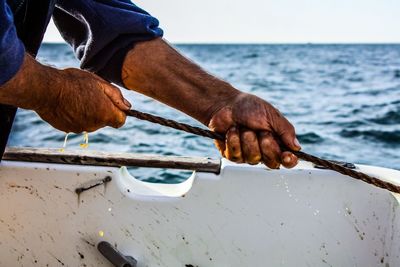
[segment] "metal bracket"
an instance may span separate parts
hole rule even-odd
[[[109,243],[105,241],[100,241],[102,242],[98,243],[97,248],[102,255],[110,262],[115,266],[118,267],[136,267],[137,265],[137,260],[130,256],[126,256],[121,253]]]

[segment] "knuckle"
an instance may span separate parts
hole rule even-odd
[[[256,140],[256,134],[252,131],[244,131],[242,134],[242,138],[244,142],[255,142]]]
[[[254,165],[259,163],[261,159],[261,155],[259,145],[257,141],[256,142],[252,141],[253,142],[244,143],[242,146],[244,156],[246,163]]]
[[[266,150],[270,149],[270,148],[272,144],[272,140],[269,138],[262,138],[261,141],[260,145],[263,150]]]
[[[245,138],[253,138],[254,134],[254,132],[247,130],[242,132],[242,137]]]
[[[227,140],[228,144],[230,144],[232,146],[238,146],[240,143],[240,139],[238,135],[239,134],[234,133],[230,133],[228,136]]]

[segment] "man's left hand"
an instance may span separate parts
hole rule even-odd
[[[288,168],[294,167],[297,163],[298,159],[294,154],[288,151],[282,150],[283,146],[295,151],[301,150],[301,148],[296,138],[294,127],[277,109],[267,102],[253,95],[244,93],[240,93],[235,97],[224,103],[222,107],[212,115],[208,126],[213,131],[225,134],[226,138],[225,142],[220,141],[216,141],[217,146],[223,156],[232,161],[239,163],[243,163],[256,164],[262,162],[270,168],[274,169],[279,168],[280,164]]]

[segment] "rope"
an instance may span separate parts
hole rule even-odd
[[[285,147],[285,151],[289,151],[296,155],[299,158],[311,162],[315,164],[351,177],[365,182],[373,185],[380,188],[388,190],[395,193],[400,193],[400,186],[398,186],[386,181],[384,181],[361,172],[356,171],[327,160],[322,159],[307,153],[300,151],[293,151]],[[161,125],[190,133],[200,136],[223,141],[225,140],[225,136],[215,132],[186,124],[177,122],[173,120],[166,119],[161,117],[146,113],[135,110],[126,111],[128,116],[135,117],[141,120],[144,120]]]

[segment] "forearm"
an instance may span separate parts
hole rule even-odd
[[[126,87],[158,100],[187,114],[207,125],[213,113],[232,99],[237,96],[240,92],[227,83],[209,74],[198,66],[183,56],[169,45],[161,38],[150,41],[139,43],[128,53],[125,59],[122,70],[122,79]]]
[[[43,97],[55,93],[50,90],[46,90],[46,88],[52,88],[48,85],[52,82],[53,86],[57,84],[57,70],[43,65],[39,63],[26,53],[23,64],[20,69],[14,77],[6,83],[0,87],[0,103],[28,109],[35,109],[40,106],[47,104],[44,102],[48,99]]]

